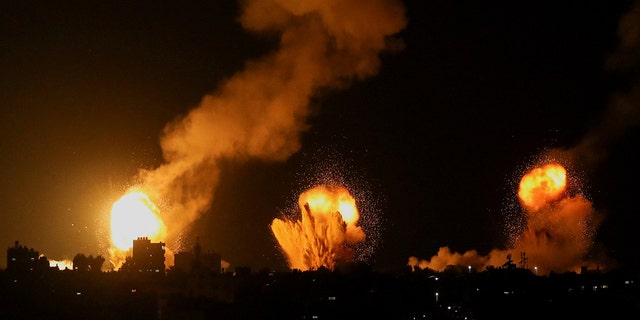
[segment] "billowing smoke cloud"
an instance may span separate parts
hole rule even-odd
[[[309,104],[320,88],[342,88],[351,81],[375,75],[380,70],[380,53],[398,47],[399,41],[390,38],[406,25],[403,5],[397,0],[317,0],[307,1],[285,0],[246,0],[241,2],[243,10],[239,20],[243,27],[253,32],[280,36],[278,49],[260,59],[247,62],[244,69],[225,81],[218,90],[204,97],[198,107],[166,126],[161,139],[164,163],[155,169],[139,171],[139,189],[144,190],[160,207],[165,208],[163,219],[168,229],[167,245],[172,246],[179,233],[210,207],[220,173],[219,161],[223,159],[241,160],[249,158],[256,158],[268,161],[283,161],[300,149],[300,134],[308,129],[307,119],[311,113]]]
[[[542,197],[546,203],[541,206],[531,206],[521,201],[524,218],[524,227],[516,234],[512,234],[507,250],[495,249],[485,256],[478,254],[474,249],[461,254],[453,252],[445,246],[429,260],[422,260],[411,256],[407,264],[413,268],[430,269],[441,271],[449,265],[470,266],[480,271],[488,266],[502,266],[512,255],[517,260],[521,253],[525,253],[526,260],[522,259],[516,262],[522,266],[527,265],[530,269],[534,267],[543,275],[550,272],[579,271],[580,267],[615,267],[615,262],[598,252],[592,250],[594,234],[603,217],[595,211],[590,201],[577,190],[564,191],[551,198]],[[561,149],[553,149],[541,156],[542,162],[548,162],[553,159],[579,169],[575,171],[594,170],[606,158],[609,146],[640,122],[640,32],[640,2],[636,2],[620,21],[618,29],[620,44],[617,51],[610,55],[606,64],[607,69],[617,73],[629,86],[613,95],[600,123],[585,135],[581,141],[571,148]]]

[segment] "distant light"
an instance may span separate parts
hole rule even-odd
[[[334,296],[329,296],[328,299],[330,301],[335,301],[336,299],[336,297]]]
[[[79,291],[77,291],[76,294],[78,296],[80,296],[82,293]]]

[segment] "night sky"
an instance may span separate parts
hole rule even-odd
[[[619,21],[635,4],[627,1],[580,2],[446,1],[404,0],[407,26],[395,35],[397,51],[383,52],[377,74],[346,83],[341,88],[323,88],[314,94],[305,122],[309,127],[299,134],[300,148],[284,159],[267,160],[250,157],[224,157],[211,206],[181,233],[181,241],[190,246],[198,235],[204,249],[217,251],[233,266],[286,269],[286,261],[268,227],[273,219],[291,211],[300,192],[318,181],[344,181],[358,196],[365,216],[376,220],[375,249],[369,261],[376,269],[402,269],[410,256],[429,258],[445,245],[456,251],[475,249],[483,252],[505,246],[508,236],[504,230],[507,217],[515,211],[517,181],[526,168],[549,149],[572,149],[593,136],[604,137],[598,146],[599,160],[578,159],[576,166],[582,191],[604,218],[593,241],[624,265],[640,268],[637,229],[638,158],[640,99],[632,99],[622,118],[613,109],[617,96],[637,96],[640,36],[621,47]],[[139,1],[134,4],[71,2],[63,4],[5,3],[0,11],[0,101],[3,113],[0,122],[0,243],[9,248],[17,240],[55,260],[72,259],[76,253],[107,255],[110,207],[132,184],[138,170],[158,168],[164,161],[159,140],[166,125],[198,106],[205,95],[245,68],[245,63],[278,49],[278,36],[248,32],[238,22],[240,7],[236,2],[222,1],[159,4],[153,1]],[[0,250],[0,266],[6,266],[6,251]]]

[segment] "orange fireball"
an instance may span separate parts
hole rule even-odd
[[[561,165],[557,163],[550,163],[543,166],[534,168],[521,178],[518,194],[520,200],[524,207],[530,211],[537,211],[549,203],[559,198],[564,192],[566,188],[566,169]]]
[[[139,237],[147,237],[155,239],[163,236],[166,231],[166,227],[158,215],[159,211],[150,199],[144,192],[134,191],[125,195],[113,204],[111,212],[111,239],[113,244],[117,249],[126,251],[131,248],[134,240]]]

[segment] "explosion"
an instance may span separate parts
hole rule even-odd
[[[534,168],[522,178],[519,187],[518,195],[523,205],[532,211],[537,211],[543,206],[559,197],[566,190],[566,169],[557,163],[550,163],[540,167]]]
[[[346,188],[334,185],[319,185],[300,194],[298,203],[301,213],[301,219],[297,221],[286,219],[274,219],[270,228],[287,257],[290,268],[304,271],[317,269],[323,267],[333,270],[339,261],[350,261],[353,257],[353,245],[364,241],[365,234],[361,227],[357,225],[360,216],[355,200]]]
[[[591,240],[596,222],[595,215],[591,202],[581,194],[571,195],[566,193],[566,170],[559,163],[551,163],[533,169],[522,178],[518,195],[527,215],[527,224],[523,233],[515,238],[515,245],[512,250],[516,252],[526,252],[530,263],[547,272],[552,271],[578,271],[582,266],[592,264],[584,259],[591,244]]]
[[[428,261],[410,257],[408,265],[414,268],[441,270],[450,265],[468,265],[481,270],[488,266],[502,266],[512,253],[521,254],[522,260],[518,262],[521,267],[535,267],[539,274],[554,272],[579,271],[583,266],[600,266],[601,262],[587,261],[586,256],[590,248],[597,220],[590,201],[580,194],[572,195],[567,190],[567,170],[558,162],[549,162],[531,169],[521,177],[517,194],[527,222],[521,233],[511,235],[513,245],[506,250],[494,249],[485,257],[472,250],[463,254],[452,252],[446,247],[441,248],[437,255]]]
[[[123,196],[113,204],[111,211],[111,241],[113,246],[110,250],[111,262],[117,267],[123,263],[125,255],[133,245],[133,241],[139,237],[147,237],[153,241],[159,241],[163,239],[166,234],[166,227],[159,216],[159,210],[145,193],[138,191],[131,191]]]

